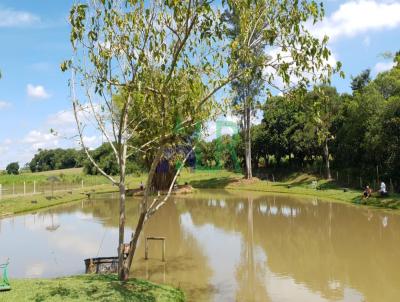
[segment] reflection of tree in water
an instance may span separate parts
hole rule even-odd
[[[252,202],[253,206],[249,207],[250,202],[245,195],[207,193],[176,198],[176,205],[171,203],[158,213],[145,230],[146,235],[167,236],[167,247],[166,282],[182,288],[189,287],[190,297],[213,297],[208,284],[212,273],[207,260],[196,240],[184,232],[179,223],[180,215],[189,212],[195,227],[209,224],[228,232],[239,232],[243,239],[241,257],[235,276],[239,285],[235,292],[240,302],[243,296],[258,301],[268,301],[268,291],[263,280],[266,273],[271,272],[277,275],[291,277],[297,284],[303,284],[312,291],[330,300],[340,300],[345,294],[345,289],[349,287],[361,292],[366,301],[396,301],[400,294],[400,272],[398,268],[400,233],[400,219],[392,215],[367,209],[322,202],[299,201],[292,198],[255,197]],[[95,200],[91,205],[86,203],[80,211],[93,215],[100,220],[104,226],[116,228],[118,224],[118,205],[112,201]],[[150,260],[148,274],[155,281],[163,281],[163,268],[159,260]],[[128,225],[132,227],[136,222],[138,210],[136,201],[129,200],[127,206]],[[133,274],[146,277],[145,267],[139,263],[144,254],[144,247],[140,244]],[[266,267],[258,260],[256,247],[262,249],[267,256]],[[161,254],[155,244],[149,255],[154,258]],[[62,208],[62,211],[77,211],[77,205],[69,209]],[[179,280],[188,280],[186,285],[179,284]]]
[[[180,217],[181,213],[175,204],[171,201],[162,210],[156,213],[146,225],[140,239],[139,245],[136,252],[131,273],[134,277],[147,278],[154,282],[166,283],[184,289],[186,295],[190,301],[206,301],[210,300],[214,290],[209,283],[212,273],[202,249],[194,237],[183,230],[180,224]],[[86,214],[91,214],[107,228],[117,228],[119,211],[118,207],[118,203],[111,199],[98,199],[93,201],[86,201],[83,206],[78,207],[80,211]],[[150,242],[149,247],[149,261],[144,261],[144,236],[159,236],[166,237],[166,263],[161,262],[161,244],[158,242]],[[139,210],[139,204],[138,199],[128,198],[126,206],[127,227],[133,228],[137,222]],[[77,210],[77,206],[64,210],[72,213]]]
[[[213,289],[210,287],[209,282],[212,272],[208,265],[207,259],[204,254],[202,248],[191,234],[185,232],[180,223],[180,213],[174,203],[169,202],[161,211],[156,213],[146,226],[143,233],[146,236],[166,236],[166,283],[184,288],[187,296],[195,301],[208,301],[212,295]],[[134,269],[134,274],[138,273],[141,276],[149,275],[151,280],[158,282],[163,282],[162,264],[160,260],[161,250],[161,245],[151,242],[149,249],[149,255],[152,259],[147,263],[143,261],[144,249],[144,245],[140,244],[134,263],[138,267]],[[145,271],[148,264],[148,272]]]
[[[265,287],[265,283],[263,280],[265,277],[265,270],[262,263],[257,262],[254,239],[254,231],[253,198],[249,196],[246,204],[247,210],[247,232],[243,234],[243,238],[241,256],[241,262],[238,264],[236,277],[238,280],[238,287],[236,297],[236,301],[247,301],[251,302],[256,301],[269,301],[267,294],[267,290]]]
[[[305,284],[310,290],[330,300],[342,299],[346,288],[351,287],[362,293],[367,301],[395,301],[400,295],[400,272],[394,263],[398,263],[400,235],[400,220],[385,218],[388,214],[370,214],[362,215],[369,210],[318,201],[314,206],[311,202],[299,202],[287,197],[277,198],[275,203],[273,197],[254,198],[253,206],[254,242],[253,246],[261,246],[268,258],[268,269],[276,274],[292,277],[297,283]],[[248,241],[248,217],[244,207],[239,211],[243,199],[237,200],[227,197],[224,208],[220,206],[220,199],[215,203],[187,199],[185,203],[196,224],[201,225],[210,223],[221,229],[238,232]],[[242,264],[248,262],[247,253],[242,253]]]

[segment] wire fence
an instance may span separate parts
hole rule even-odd
[[[0,184],[0,200],[12,197],[30,196],[39,194],[44,195],[54,194],[54,193],[71,191],[82,190],[86,188],[104,184],[104,182],[101,182],[96,179],[89,179],[87,180],[82,180],[79,182],[61,182],[57,181],[53,182],[49,181],[45,182],[31,181],[25,181],[21,183],[14,183]]]
[[[353,171],[331,169],[331,175],[333,182],[329,182],[316,186],[319,187],[328,189],[331,187],[338,187],[360,190],[364,190],[367,185],[374,191],[378,191],[381,186],[381,182],[384,182],[389,193],[400,193],[400,180],[389,177],[384,175],[380,175],[379,172],[374,175],[361,175]],[[283,172],[278,169],[276,170],[268,171],[256,170],[255,175],[265,180],[273,182],[278,181],[284,181],[289,174],[296,170],[288,170]],[[324,167],[320,169],[305,169],[301,172],[311,174],[321,179],[326,178]]]
[[[364,189],[367,185],[375,191],[380,189],[381,182],[384,182],[388,191],[391,193],[399,192],[400,188],[400,184],[398,180],[383,176],[378,175],[374,176],[357,176],[348,172],[344,171],[332,171],[332,177],[336,182],[338,184],[344,187],[355,188],[360,189]]]

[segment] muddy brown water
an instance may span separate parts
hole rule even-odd
[[[172,285],[183,289],[189,301],[302,301],[306,302],[321,301],[400,301],[400,215],[359,207],[320,201],[314,198],[298,198],[257,194],[249,192],[233,192],[211,190],[172,199],[145,227],[144,236],[166,236],[166,262],[161,262],[161,243],[150,242],[149,260],[144,260],[144,241],[142,236],[133,265],[132,276]],[[0,219],[0,263],[10,257],[10,278],[52,277],[84,273],[83,258],[115,255],[118,235],[118,202],[116,196],[106,195],[101,198],[24,215]],[[133,227],[138,215],[138,199],[129,199],[127,203],[128,226]]]

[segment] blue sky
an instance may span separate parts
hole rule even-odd
[[[0,0],[0,69],[4,77],[0,80],[0,170],[12,161],[19,161],[21,165],[29,161],[38,148],[51,148],[73,146],[74,140],[58,138],[50,134],[50,129],[65,130],[72,135],[74,127],[70,111],[69,90],[67,85],[68,75],[61,73],[59,66],[62,61],[71,55],[67,17],[73,1],[67,0],[60,1],[48,0]],[[330,47],[333,53],[333,60],[341,60],[347,79],[334,78],[333,83],[341,93],[349,90],[350,75],[355,75],[367,68],[371,68],[373,77],[379,72],[391,67],[391,62],[382,58],[380,54],[386,51],[396,51],[400,49],[400,0],[369,0],[347,1],[332,0],[324,2],[326,10],[326,17],[323,22],[312,28],[315,35],[329,34],[331,38]],[[101,141],[94,135],[87,138],[88,144],[95,147]]]

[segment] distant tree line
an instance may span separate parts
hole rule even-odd
[[[323,174],[328,178],[334,177],[331,172],[331,168],[356,176],[360,176],[400,180],[400,53],[395,56],[393,69],[378,74],[373,81],[370,76],[370,70],[366,70],[351,80],[352,93],[339,94],[334,87],[326,86],[315,87],[310,91],[303,93],[295,91],[283,96],[270,97],[262,107],[263,117],[261,124],[252,126],[252,168],[261,171],[270,171],[274,169],[311,170],[323,166]],[[222,136],[209,142],[201,141],[197,149],[197,163],[204,167],[218,167],[232,169],[235,156],[243,170],[245,166],[244,157],[243,135]],[[232,158],[231,146],[234,146],[235,154]]]
[[[85,159],[83,152],[73,149],[63,149],[59,148],[57,149],[47,150],[43,149],[39,149],[37,154],[34,155],[33,159],[29,162],[29,167],[32,172],[38,172],[54,170],[59,169],[65,169],[69,168],[82,167],[83,163]]]
[[[251,126],[252,167],[255,171],[262,172],[287,168],[294,170],[311,171],[322,167],[326,178],[334,177],[330,169],[344,171],[348,174],[367,177],[376,176],[400,181],[400,55],[398,52],[394,59],[394,67],[390,70],[380,73],[372,81],[369,70],[365,70],[351,80],[352,93],[339,94],[335,88],[330,86],[317,86],[307,92],[293,91],[285,96],[275,96],[268,99],[262,107],[263,117],[261,124]],[[242,132],[232,136],[224,135],[211,141],[199,140],[196,150],[196,168],[221,168],[233,170],[245,170],[245,150]],[[31,171],[35,172],[78,167],[83,167],[86,174],[98,174],[97,170],[86,158],[82,151],[71,149],[55,149],[53,150],[40,150],[29,164]],[[99,164],[100,168],[112,175],[118,175],[118,166],[113,157],[110,145],[106,143],[91,152],[92,156]],[[149,164],[147,159],[136,156],[131,158],[127,164],[127,173],[147,170]],[[13,162],[7,169],[8,173],[18,173]]]
[[[86,174],[92,175],[101,174],[87,158],[82,150],[70,149],[63,149],[60,148],[48,150],[40,148],[28,165],[32,173],[33,172],[38,172],[72,168],[83,167]],[[118,166],[112,154],[111,145],[105,143],[95,149],[90,151],[94,159],[99,163],[99,167],[111,175],[116,175],[119,173]],[[127,169],[128,173],[132,173],[140,171],[142,169],[139,161],[133,157],[127,164]],[[11,163],[6,169],[9,174],[15,174],[15,163]]]
[[[119,166],[116,161],[113,153],[112,148],[109,143],[104,143],[96,149],[92,151],[90,151],[93,158],[97,163],[99,167],[109,175],[119,175]],[[140,158],[133,156],[128,159],[126,166],[126,170],[127,174],[137,173],[143,171],[143,162],[138,159]],[[91,175],[101,174],[96,167],[92,163],[92,162],[85,158],[83,162],[84,173]]]

